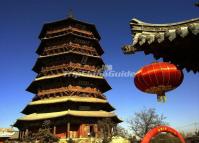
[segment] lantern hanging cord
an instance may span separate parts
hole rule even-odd
[[[158,93],[157,96],[157,101],[160,102],[165,103],[166,101],[166,97],[165,92],[160,92],[162,93]]]

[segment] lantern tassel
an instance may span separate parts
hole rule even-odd
[[[163,93],[158,93],[157,96],[157,101],[160,102],[165,103],[166,101],[166,99],[165,92],[161,92]]]

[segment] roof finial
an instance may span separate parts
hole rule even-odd
[[[73,11],[74,10],[70,9],[68,15],[69,18],[74,18]]]

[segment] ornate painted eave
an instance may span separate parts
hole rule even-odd
[[[17,131],[12,128],[0,128],[0,138],[4,138],[7,139],[5,138],[13,139],[11,138],[16,139],[17,139],[18,131]]]
[[[37,50],[36,51],[37,54],[41,54],[43,50],[45,43],[46,42],[54,40],[63,40],[65,37],[65,39],[73,37],[78,37],[80,39],[86,40],[94,42],[97,46],[96,47],[98,51],[100,54],[101,56],[104,52],[104,51],[101,46],[97,40],[91,38],[87,38],[83,36],[81,36],[77,34],[72,33],[68,33],[66,34],[52,38],[46,39],[42,39],[40,44]]]
[[[132,54],[138,51],[144,51],[146,55],[147,54],[152,53],[156,59],[163,58],[164,61],[169,61],[177,65],[182,68],[186,68],[187,70],[188,71],[193,70],[191,71],[195,72],[199,71],[199,65],[197,61],[199,61],[199,54],[198,56],[199,50],[199,18],[194,18],[196,19],[193,19],[181,22],[168,24],[156,24],[146,23],[137,19],[132,19],[130,23],[131,30],[132,34],[132,38],[133,40],[132,44],[124,46],[122,49],[125,55],[126,54]]]
[[[29,106],[48,104],[60,103],[69,101],[76,102],[81,102],[96,103],[108,103],[108,101],[103,99],[94,98],[90,97],[77,97],[63,96],[65,97],[61,97],[53,98],[45,99],[41,100],[33,101],[28,104]]]
[[[70,17],[66,19],[53,22],[46,23],[44,24],[40,34],[39,37],[40,39],[43,38],[46,32],[46,31],[49,27],[53,27],[58,26],[61,24],[74,23],[79,23],[79,24],[87,26],[91,28],[97,38],[100,40],[101,38],[97,30],[95,25],[94,24],[90,24],[76,19]]]
[[[99,57],[101,56],[94,56],[82,53],[71,51],[66,51],[68,52],[59,53],[47,56],[40,56],[37,60],[35,64],[32,69],[33,71],[38,72],[39,72],[39,71],[41,67],[42,64],[43,66],[46,62],[46,60],[53,59],[59,57],[72,56],[70,57],[75,56],[79,57],[82,56],[86,56],[91,59],[94,60],[100,64],[105,65],[105,64],[101,58]]]
[[[39,86],[41,86],[41,83],[44,82],[50,82],[54,80],[55,79],[62,78],[66,78],[75,79],[73,80],[80,78],[82,78],[90,80],[97,82],[100,86],[102,92],[105,92],[111,89],[110,85],[108,83],[104,78],[103,76],[94,75],[90,74],[74,72],[66,72],[68,73],[63,73],[55,75],[43,76],[35,79],[29,86],[26,90],[33,93],[37,94],[38,85]]]
[[[64,111],[57,112],[45,113],[41,113],[39,114],[35,113],[28,115],[22,117],[18,119],[17,120],[14,124],[13,126],[16,127],[20,128],[23,126],[21,125],[31,126],[32,123],[40,123],[44,121],[45,120],[53,119],[54,120],[58,120],[62,118],[64,118],[66,121],[69,116],[70,120],[72,119],[87,119],[85,120],[89,119],[93,120],[97,119],[97,120],[101,118],[110,118],[115,121],[113,122],[120,123],[122,122],[122,120],[118,118],[114,112],[107,112],[102,110],[98,111],[81,111],[71,110],[68,110]]]
[[[34,108],[44,108],[42,107],[51,105],[52,107],[52,104],[55,105],[62,103],[66,104],[65,105],[73,103],[80,103],[93,104],[97,104],[101,106],[104,106],[110,110],[107,111],[111,111],[115,110],[115,108],[109,104],[107,100],[103,99],[96,98],[90,97],[81,97],[73,96],[75,97],[68,96],[64,96],[62,97],[50,98],[34,101],[30,102],[23,110],[24,111],[20,112],[25,114],[29,111],[27,110],[30,110]]]
[[[98,111],[83,111],[71,110],[68,110],[64,111],[57,112],[43,113],[35,113],[24,116],[18,119],[18,121],[31,121],[42,120],[61,117],[67,116],[84,117],[91,117],[98,118],[107,117],[105,118],[118,117],[114,114],[116,113],[103,111],[102,110]]]

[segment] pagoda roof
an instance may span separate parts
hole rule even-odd
[[[17,139],[18,135],[17,137],[18,134],[18,131],[17,131],[12,128],[0,128],[0,138],[10,138]]]
[[[104,65],[105,63],[103,61],[100,56],[94,56],[87,54],[77,52],[71,51],[66,51],[68,52],[64,52],[50,55],[44,56],[39,56],[39,57],[36,62],[32,69],[33,71],[38,72],[39,68],[42,64],[43,63],[45,63],[44,60],[50,60],[48,59],[62,56],[67,56],[65,55],[72,56],[77,55],[77,56],[81,55],[82,56],[86,56],[90,58],[93,58],[99,62],[99,64]]]
[[[50,40],[51,41],[57,39],[57,40],[63,38],[69,38],[73,37],[86,40],[92,40],[97,46],[96,45],[97,51],[99,51],[100,54],[103,54],[104,52],[100,45],[98,41],[92,38],[87,37],[83,36],[73,33],[69,32],[71,33],[66,33],[66,34],[50,38],[44,39],[42,39],[40,44],[37,50],[36,51],[37,54],[40,54],[42,50],[43,46],[43,43]]]
[[[71,110],[67,110],[65,111],[56,112],[44,113],[35,113],[24,116],[18,119],[18,121],[31,121],[42,120],[55,118],[67,116],[85,117],[94,117],[101,118],[106,117],[104,118],[113,117],[118,117],[114,114],[116,113],[99,110],[101,111],[83,111]]]
[[[92,78],[101,79],[105,79],[101,76],[95,75],[82,73],[76,72],[68,72],[66,73],[57,74],[55,75],[43,76],[35,79],[35,81],[38,81],[46,79],[56,78],[57,77],[70,76],[70,75],[75,77],[78,76]]]
[[[38,57],[41,58],[47,58],[61,55],[69,53],[71,53],[71,52],[71,51],[67,51],[65,52],[57,53],[49,55],[42,56],[42,55]],[[91,57],[98,58],[102,58],[99,56],[91,55],[82,53],[74,52],[72,52],[72,53],[76,53],[81,55],[85,55]]]
[[[33,101],[28,104],[29,106],[36,105],[51,104],[65,102],[69,101],[76,102],[81,102],[96,103],[108,103],[107,100],[97,98],[89,97],[77,97],[66,96],[62,97],[50,98],[41,100]]]
[[[72,79],[84,78],[88,79],[88,78],[93,80],[95,79],[100,80],[96,83],[99,83],[101,86],[100,87],[103,93],[104,92],[105,92],[111,89],[110,85],[107,82],[104,78],[103,76],[93,75],[84,73],[72,72],[66,72],[68,73],[63,73],[54,75],[44,76],[37,78],[33,81],[27,89],[27,91],[31,92],[36,94],[37,93],[36,90],[37,89],[39,84],[43,81],[47,81],[58,78],[74,78]]]
[[[45,34],[49,27],[54,27],[64,24],[72,23],[76,23],[87,26],[87,27],[91,28],[91,29],[96,37],[96,38],[100,40],[101,38],[97,30],[95,25],[93,24],[92,24],[78,20],[71,17],[69,17],[66,19],[58,20],[58,21],[46,23],[44,24],[40,34],[39,37],[40,39],[44,37]]]
[[[88,103],[93,103],[103,105],[101,104],[105,105],[106,104],[105,108],[106,107],[108,107],[108,110],[105,111],[112,111],[116,109],[110,105],[107,100],[91,97],[85,97],[69,96],[62,96],[64,97],[59,97],[43,99],[35,101],[30,102],[23,110],[22,113],[27,114],[25,113],[30,113],[32,112],[27,112],[30,108],[30,110],[34,108],[39,108],[39,106],[42,106],[41,109],[43,106],[44,105],[48,105],[53,104],[53,105],[57,104],[64,103],[65,106],[66,102],[70,102],[83,103],[90,104]]]
[[[187,20],[182,22],[167,24],[153,24],[144,22],[137,19],[132,19],[130,23],[131,30],[132,34],[133,43],[129,45],[123,47],[123,50],[124,54],[133,54],[136,52],[140,51],[144,51],[146,55],[150,53],[153,54],[155,59],[163,58],[164,61],[169,61],[177,65],[181,68],[186,68],[189,72],[191,69],[194,73],[199,71],[199,54],[198,56],[199,50],[199,18],[194,18],[196,19]]]

